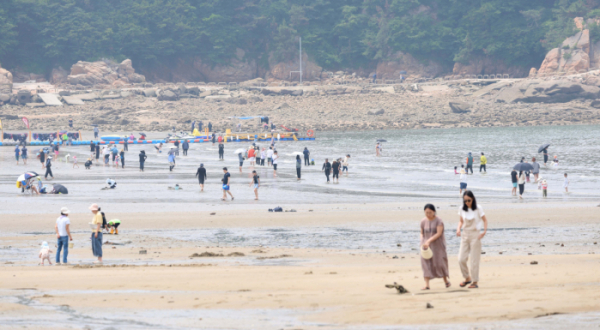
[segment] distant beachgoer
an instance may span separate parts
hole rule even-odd
[[[547,166],[548,158],[548,147],[547,147],[542,150],[543,154],[544,161],[544,165]]]
[[[244,158],[243,153],[238,153],[239,163],[239,169],[240,173],[242,173],[242,169],[244,161]]]
[[[256,152],[254,148],[252,146],[248,151],[248,158],[250,165],[250,166],[254,166],[255,162],[255,152]]]
[[[73,168],[72,166],[73,170],[75,167],[79,168],[78,163],[77,156],[73,156]]]
[[[203,164],[200,164],[200,166],[197,170],[196,177],[198,178],[200,187],[202,192],[204,189],[204,183],[207,178],[207,174],[206,169],[205,169]]]
[[[71,118],[69,118],[68,123],[69,127],[72,128],[73,128],[73,119]]]
[[[19,163],[19,159],[21,154],[21,149],[20,151],[18,144],[15,149],[14,149],[16,161],[16,165],[20,164]]]
[[[260,152],[260,165],[263,166],[265,165],[265,160],[267,156],[266,149],[264,148],[262,148]]]
[[[547,193],[548,185],[546,180],[544,178],[541,182],[541,186],[543,194],[544,199],[545,198],[547,197]]]
[[[222,185],[223,192],[223,196],[222,200],[225,201],[227,200],[227,195],[228,193],[231,197],[232,202],[234,199],[233,195],[231,194],[230,187],[230,178],[231,176],[226,167],[223,168],[224,176],[222,180],[223,186]]]
[[[28,150],[24,144],[21,150],[21,159],[22,159],[24,164],[26,165],[27,163],[28,154]]]
[[[139,155],[140,171],[143,172],[144,170],[144,164],[147,158],[147,157],[144,150],[142,150]]]
[[[123,149],[122,148],[119,154],[120,161],[121,163],[121,167],[124,168],[125,160],[125,150]]]
[[[202,132],[203,128],[203,122],[200,120],[198,123],[198,131],[201,132]]]
[[[103,146],[103,150],[104,162],[104,166],[108,165],[109,164],[110,156],[110,150],[106,145],[104,148]]]
[[[90,169],[91,169],[92,162],[91,158],[87,158],[89,159],[84,163],[85,169],[89,170]]]
[[[279,159],[278,152],[276,151],[274,151],[272,158],[273,165],[274,171],[274,177],[277,177],[278,157]]]
[[[301,180],[301,173],[302,161],[300,157],[300,155],[296,155],[296,165],[297,179],[298,181]]]
[[[456,167],[455,165],[454,170],[455,175],[459,174],[459,172],[457,170],[457,165]]]
[[[174,146],[177,148],[179,148],[180,142],[179,140],[175,140],[174,142]]]
[[[95,146],[95,158],[98,162],[99,158],[100,152],[100,147],[98,143],[96,143]]]
[[[540,164],[536,162],[536,158],[534,157],[532,157],[532,164],[533,168],[532,173],[533,173],[535,182],[538,182],[539,175],[540,169]]]
[[[464,165],[461,165],[460,178],[459,176],[460,182],[460,187],[459,194],[463,195],[462,194],[464,189],[466,192],[467,186],[467,173],[464,168]]]
[[[46,171],[45,176],[46,180],[48,177],[49,174],[54,180],[53,174],[51,169],[52,165],[52,156],[48,156],[48,157],[45,164]]]
[[[556,167],[558,166],[559,162],[558,157],[557,159],[557,155],[555,155],[553,161],[553,166]]]
[[[255,200],[258,200],[258,190],[260,186],[260,178],[255,170],[253,170],[252,182],[251,180],[250,185],[253,189],[255,194]]]
[[[238,123],[237,126],[237,132],[241,132],[241,125],[242,127],[241,123]]]
[[[94,142],[91,142],[90,145],[90,150],[91,154],[94,154],[96,149],[96,146]]]
[[[161,143],[159,143],[155,145],[155,150],[156,148],[157,153],[161,153],[162,152],[161,150],[163,145],[162,141]]]
[[[110,189],[115,189],[117,185],[117,182],[115,180],[108,178],[106,181],[107,184]]]
[[[187,155],[189,148],[189,142],[186,140],[184,140],[182,144],[183,156],[187,156]]]
[[[62,207],[60,213],[61,213],[60,217],[56,220],[55,229],[57,240],[57,248],[55,261],[58,266],[60,264],[60,260],[61,250],[63,251],[63,265],[67,264],[68,250],[69,241],[73,240],[70,230],[70,221],[68,217],[70,211],[66,207]]]
[[[339,178],[340,164],[338,160],[334,160],[332,164],[332,174],[333,172],[332,178],[332,182],[335,183],[337,178],[337,183],[339,183]]]
[[[570,192],[568,191],[568,187],[570,182],[568,178],[568,174],[566,173],[564,173],[564,177],[563,188],[564,188],[566,193]]]
[[[310,159],[310,151],[309,151],[306,146],[303,151],[304,159],[304,164],[305,166],[309,166],[310,164],[309,157]]]
[[[331,163],[329,163],[328,159],[326,159],[324,165],[323,163],[322,172],[323,170],[325,174],[327,179],[327,183],[331,182],[329,177],[331,172],[331,167],[332,169]]]
[[[484,173],[487,173],[486,167],[487,161],[487,159],[483,152],[481,152],[480,161],[480,172],[482,172],[482,169]]]
[[[97,139],[99,135],[99,131],[98,126],[95,126],[93,130],[94,134],[94,138]]]
[[[171,172],[175,166],[175,153],[171,151],[168,155],[168,161],[170,166],[169,168]]]
[[[212,140],[213,146],[215,144],[216,140],[216,135],[214,132],[212,135]]]
[[[474,194],[468,190],[463,194],[463,205],[458,213],[460,218],[456,234],[461,240],[458,259],[461,270],[464,280],[460,285],[461,288],[471,284],[468,288],[478,288],[479,274],[479,266],[481,254],[481,241],[487,233],[488,222],[484,212],[480,205],[477,204]],[[470,260],[470,267],[466,264]]]
[[[511,172],[511,177],[512,187],[512,195],[515,196],[517,195],[518,179],[518,174],[516,170],[514,168]]]
[[[375,72],[372,76],[373,80],[372,79],[372,83],[376,83],[376,79],[377,75]]]
[[[271,145],[267,151],[267,158],[268,166],[271,166],[272,164],[273,159],[272,161],[272,159],[274,151],[273,152],[273,148]]]
[[[466,160],[466,171],[467,175],[469,173],[469,169],[471,170],[471,174],[473,174],[473,159],[472,154],[470,151]]]
[[[93,263],[98,264],[102,264],[102,259],[103,255],[102,250],[102,233],[103,219],[102,215],[99,211],[99,208],[97,204],[92,204],[89,208],[94,215],[93,219],[91,223],[94,227],[92,230],[92,234],[91,238],[92,248],[93,255],[99,259]]]
[[[212,131],[213,126],[211,122],[209,122],[208,125],[209,132],[213,132]],[[213,142],[214,144],[214,141]]]
[[[42,169],[45,168],[45,153],[44,149],[41,149],[39,153],[39,158],[42,165]]]
[[[519,193],[519,197],[520,199],[524,198],[522,196],[525,190],[526,177],[523,171],[520,171],[519,174],[518,179]]]
[[[351,157],[350,154],[347,154],[342,163],[342,173],[345,172],[346,172],[346,177],[348,174],[349,161]]]
[[[55,157],[58,161],[59,151],[59,147],[58,143],[54,145],[54,151]]]
[[[220,160],[224,160],[224,145],[223,143],[219,143],[218,147],[219,159]]]
[[[193,121],[191,125],[191,133],[193,133],[195,128],[196,121]]]
[[[429,283],[431,279],[438,278],[443,278],[446,288],[450,288],[451,284],[448,279],[449,273],[448,261],[444,233],[444,223],[436,214],[435,206],[431,204],[426,204],[424,208],[425,218],[421,219],[420,230],[420,243],[423,250],[431,249],[433,256],[429,259],[421,258],[421,264],[425,283],[425,287],[421,290],[430,290]]]
[[[124,139],[124,146],[123,150],[126,151],[128,151],[128,139]]]
[[[376,155],[377,157],[381,156],[381,147],[380,143],[377,143],[376,146]]]

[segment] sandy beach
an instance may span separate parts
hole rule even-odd
[[[434,324],[463,328],[469,324],[485,326],[540,327],[546,318],[565,318],[569,322],[577,322],[582,315],[600,320],[600,295],[596,289],[600,258],[598,208],[588,203],[573,203],[569,205],[485,205],[491,229],[483,244],[480,289],[474,290],[459,288],[461,279],[454,246],[449,242],[449,259],[452,288],[445,289],[441,280],[434,280],[430,291],[420,291],[423,283],[417,246],[413,243],[422,214],[420,203],[369,205],[298,205],[296,213],[270,214],[263,210],[216,210],[216,214],[176,212],[111,214],[111,218],[124,219],[119,236],[105,235],[104,266],[93,266],[87,226],[92,213],[74,213],[71,217],[75,246],[69,253],[70,266],[35,267],[37,243],[45,239],[54,245],[52,230],[55,214],[6,215],[0,243],[5,254],[0,269],[3,297],[0,303],[0,329],[13,329],[25,324],[53,328],[90,326],[94,329],[110,323],[117,328],[291,329],[342,328],[356,329],[418,327]],[[253,230],[268,229],[283,232],[317,232],[324,228],[380,228],[412,228],[384,243],[385,249],[361,248],[349,241],[346,248],[309,247],[291,238],[288,246],[282,246],[274,239],[263,237],[263,244],[250,245],[225,239],[221,242],[192,239],[177,233],[219,229],[238,229],[251,235]],[[505,231],[548,228],[555,228],[557,233],[571,230],[574,220],[579,228],[586,228],[578,240],[530,235],[526,242],[510,245],[501,251],[486,246],[486,239],[492,242]],[[441,203],[439,215],[445,222],[447,239],[454,235],[457,222],[456,209],[449,203]],[[402,296],[383,286],[394,282],[400,283],[410,291]],[[216,253],[218,257],[189,257],[204,252]],[[240,315],[237,322],[230,315]],[[428,302],[434,309],[425,308]]]

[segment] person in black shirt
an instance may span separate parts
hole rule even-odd
[[[128,138],[125,138],[124,141],[124,150],[127,151],[128,151]]]
[[[123,168],[124,168],[125,158],[125,153],[124,149],[122,149],[119,154],[122,167]]]
[[[206,170],[203,164],[200,164],[200,166],[197,171],[196,176],[197,178],[198,176],[199,184],[201,186],[201,190],[202,192],[204,188],[204,184],[206,177],[207,179]]]
[[[230,176],[231,176],[226,167],[223,168],[224,176],[222,180],[223,184],[222,188],[223,190],[223,196],[222,200],[225,201],[227,200],[227,195],[228,193],[231,197],[232,202],[234,199],[234,198],[230,191]]]
[[[250,186],[252,186],[254,190],[255,196],[255,200],[258,200],[258,191],[260,184],[260,177],[258,176],[256,171],[255,170],[251,173],[253,173],[252,181],[250,182]]]
[[[339,179],[340,163],[338,160],[334,160],[333,164],[332,162],[332,167],[333,175],[332,177],[333,183],[336,183],[336,179],[337,179],[337,183],[339,183]]]
[[[216,140],[216,135],[214,132],[212,135],[212,140],[213,146],[215,144]]]
[[[328,159],[326,159],[324,165],[323,163],[322,171],[324,171],[327,179],[327,183],[331,182],[330,181],[330,178],[329,178],[331,171],[332,166],[331,163],[329,163]]]
[[[517,171],[514,168],[511,173],[511,179],[513,187],[512,191],[512,195],[515,196],[516,196],[517,187],[518,183]]]
[[[219,143],[218,147],[219,149],[218,148],[219,156],[219,160],[224,160],[224,145],[223,143]]]
[[[46,161],[46,169],[45,178],[47,179],[49,174],[54,180],[53,174],[51,168],[52,164],[51,159],[52,161],[52,157],[50,156],[48,156],[48,159]]]
[[[212,128],[213,126],[211,122],[208,123],[209,132],[212,132]]]
[[[142,150],[139,155],[140,171],[144,172],[144,164],[147,158],[147,157],[144,150]]]
[[[305,146],[303,153],[304,156],[304,160],[305,166],[309,166],[310,164],[309,159],[310,155],[310,151]]]
[[[95,148],[95,152],[96,154],[95,157],[97,161],[99,158],[100,151],[100,147],[98,143],[96,141]]]
[[[73,121],[71,117],[68,122],[70,128],[73,128]]]

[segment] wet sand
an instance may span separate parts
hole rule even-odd
[[[36,267],[39,242],[46,240],[54,246],[53,226],[56,215],[39,213],[5,214],[0,239],[0,292],[0,329],[20,328],[24,325],[53,328],[120,328],[139,329],[160,328],[245,329],[395,329],[412,328],[429,329],[428,325],[443,324],[445,328],[535,328],[560,329],[559,325],[570,324],[581,328],[600,322],[600,296],[597,279],[600,263],[600,226],[597,215],[599,208],[589,203],[535,204],[483,204],[491,224],[483,245],[480,288],[473,290],[458,288],[461,278],[456,258],[456,239],[452,240],[457,223],[456,204],[443,201],[439,215],[446,223],[452,288],[445,289],[441,280],[432,281],[432,291],[422,292],[423,282],[416,242],[422,205],[414,203],[390,204],[295,205],[296,213],[268,213],[265,209],[216,207],[211,211],[179,212],[170,206],[163,212],[142,213],[128,212],[111,213],[109,217],[123,220],[119,236],[104,235],[104,240],[119,245],[104,245],[105,266],[93,267],[87,227],[92,215],[82,210],[71,215],[75,246],[69,253],[70,266]],[[395,282],[403,285],[411,292],[402,296],[383,286]],[[323,246],[317,235],[336,234],[326,239],[342,242],[336,245]],[[189,258],[193,253],[215,252],[225,256]],[[537,318],[552,313],[567,314]],[[244,256],[227,256],[235,251]],[[428,302],[434,309],[425,309]]]

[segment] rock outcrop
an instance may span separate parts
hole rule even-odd
[[[458,114],[463,113],[467,113],[471,111],[472,105],[464,102],[449,102],[449,105],[453,113],[457,113]]]
[[[270,59],[270,69],[266,75],[266,79],[290,80],[290,71],[299,71],[299,59],[297,58],[291,61],[275,63]],[[314,62],[310,60],[307,54],[303,52],[302,59],[302,77],[303,81],[311,81],[320,79],[323,68],[319,66]],[[299,73],[291,73],[291,79],[296,81],[299,80]]]
[[[71,69],[71,73],[67,78],[67,82],[72,85],[78,85],[89,86],[101,84],[117,86],[127,84],[144,82],[146,78],[142,75],[136,74],[134,69],[133,69],[131,60],[127,59],[120,64],[117,64],[106,61],[88,62],[80,61],[73,65]]]
[[[563,103],[571,101],[575,99],[596,99],[600,97],[600,88],[579,83],[563,80],[541,81],[543,80],[527,80],[509,87],[507,87],[500,91],[496,97],[496,102],[507,103],[515,103],[519,102],[528,103]]]
[[[58,68],[54,68],[51,73],[50,78],[50,83],[56,85],[66,84],[67,83],[67,79],[69,74],[67,70],[66,70],[60,66]]]
[[[400,79],[401,74],[406,78],[410,76],[417,78],[424,77],[429,78],[441,75],[447,71],[442,65],[436,62],[432,61],[423,62],[416,59],[411,55],[401,52],[397,52],[391,56],[390,56],[388,60],[379,62],[376,69],[377,79],[392,80]]]
[[[5,69],[1,68],[0,69],[0,92],[8,94],[12,93],[13,82],[13,78],[12,73]]]
[[[527,73],[525,69],[521,67],[511,66],[506,65],[503,61],[486,56],[479,57],[475,57],[471,58],[468,64],[465,64],[457,62],[454,64],[453,73],[455,75],[486,75],[507,74],[511,77],[524,77]]]

